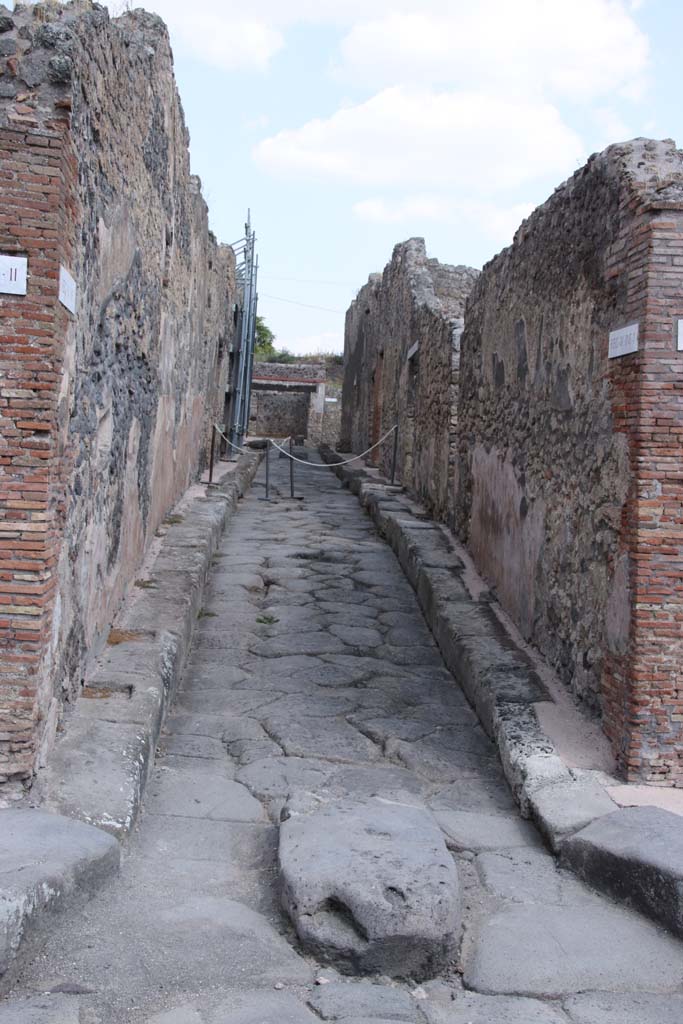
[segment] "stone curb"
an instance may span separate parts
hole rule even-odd
[[[414,590],[446,664],[477,713],[485,731],[497,745],[505,775],[523,816],[533,821],[554,853],[562,853],[563,863],[592,886],[648,915],[669,929],[683,936],[683,818],[659,809],[655,814],[633,814],[634,808],[619,809],[594,774],[570,769],[558,754],[551,739],[542,731],[534,705],[551,699],[525,651],[520,649],[491,610],[489,600],[474,601],[462,580],[463,565],[447,528],[435,522],[398,487],[391,485],[357,467],[334,466],[334,473],[358,498],[397,557]],[[656,855],[649,847],[656,833],[665,839],[670,852],[665,855],[659,842]],[[341,457],[325,445],[319,449],[322,459],[330,464]],[[679,894],[672,904],[671,893]]]
[[[6,809],[0,812],[0,977],[8,981],[7,973],[15,962],[20,948],[31,938],[37,924],[45,913],[58,911],[68,903],[94,893],[104,880],[119,870],[120,846],[113,837],[84,823],[39,810],[23,809]]]
[[[150,572],[133,599],[128,600],[118,616],[107,647],[87,673],[83,692],[67,721],[65,729],[37,783],[38,801],[44,808],[92,824],[123,840],[135,823],[163,720],[183,672],[217,543],[240,498],[252,482],[262,456],[244,454],[226,484],[207,489],[206,496],[195,498],[181,516],[167,516],[168,528]]]

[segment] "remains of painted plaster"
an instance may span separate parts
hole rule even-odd
[[[345,370],[342,409],[341,448],[361,452],[376,443],[394,424],[398,423],[398,477],[440,518],[452,520],[452,492],[448,484],[456,451],[456,409],[458,388],[460,341],[466,299],[478,273],[471,268],[446,266],[427,258],[423,239],[412,239],[395,247],[392,259],[381,275],[373,275],[361,290],[346,315]],[[373,461],[388,473],[393,457],[392,437],[373,456]]]
[[[111,22],[106,10],[87,3],[19,5],[13,13],[0,7],[0,252],[28,258],[28,294],[0,294],[2,356],[0,363],[0,645],[0,781],[29,778],[51,743],[63,704],[79,693],[86,659],[105,643],[110,622],[159,524],[204,463],[211,421],[221,418],[235,295],[233,252],[211,236],[198,180],[190,175],[187,132],[175,85],[167,31],[159,18],[137,10]]]

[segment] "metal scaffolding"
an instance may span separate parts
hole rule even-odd
[[[238,287],[241,291],[241,304],[231,381],[232,393],[230,427],[230,440],[234,445],[241,446],[248,429],[251,394],[251,382],[252,378],[256,332],[258,260],[255,253],[256,237],[252,229],[249,210],[245,231],[245,236],[232,246],[237,259],[236,275]]]

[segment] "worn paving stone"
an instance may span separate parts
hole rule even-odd
[[[160,863],[173,859],[188,861],[215,861],[234,866],[236,874],[244,865],[263,863],[272,840],[272,827],[266,823],[257,824],[149,815],[145,818],[144,827],[134,837],[131,846],[139,856],[148,857]]]
[[[680,1024],[683,1019],[683,994],[660,995],[643,992],[632,992],[625,994],[619,994],[596,992],[586,992],[574,996],[565,1001],[564,1007],[572,1024]]]
[[[475,852],[514,847],[541,847],[540,839],[534,827],[517,816],[466,811],[441,810],[435,812],[435,816],[446,837],[448,848],[460,851],[467,850]]]
[[[382,634],[379,630],[363,626],[333,624],[329,629],[329,632],[338,637],[346,644],[355,648],[375,648],[380,646],[383,642],[383,638]]]
[[[568,906],[592,901],[597,898],[570,873],[559,868],[554,858],[542,849],[526,847],[519,849],[510,849],[499,852],[483,852],[476,859],[476,868],[483,883],[492,894],[514,903]]]
[[[342,1020],[346,1022],[351,1018],[379,1019],[409,1022],[421,1020],[421,1013],[417,1002],[405,989],[367,982],[334,982],[315,989],[309,997],[308,1001],[319,1017],[325,1020]]]
[[[327,779],[338,769],[338,765],[320,759],[288,757],[283,756],[278,758],[268,758],[253,762],[238,771],[236,777],[238,781],[245,785],[256,798],[266,803],[273,813],[273,808],[279,809],[290,795],[303,791],[315,791],[323,787]]]
[[[256,656],[276,658],[285,655],[305,654],[318,655],[344,652],[348,647],[341,639],[326,632],[298,632],[294,634],[290,633],[268,640],[251,640],[249,647],[251,653]]]
[[[281,719],[274,717],[263,718],[263,724],[270,736],[280,745],[287,755],[295,757],[309,757],[325,759],[330,761],[355,764],[361,762],[371,762],[378,759],[380,755],[379,748],[342,718],[302,717],[297,720],[291,718]]]
[[[448,727],[411,743],[395,739],[385,742],[385,750],[388,756],[397,758],[407,767],[438,783],[453,781],[463,776],[468,772],[484,777],[489,769],[494,774],[498,774],[498,763],[494,749],[480,728],[454,729]]]
[[[314,1024],[318,1018],[293,994],[284,991],[280,992],[254,991],[243,993],[238,993],[208,1016],[208,1024]]]
[[[470,992],[453,990],[450,999],[434,1004],[429,1000],[422,1005],[428,1024],[567,1024],[567,1019],[560,1008],[532,999],[523,997],[489,996]]]
[[[243,822],[259,822],[264,820],[263,807],[243,785],[204,768],[180,771],[163,767],[155,770],[155,777],[150,786],[146,807],[148,814]]]
[[[55,994],[57,995],[43,995],[30,998],[9,999],[0,1003],[0,1024],[81,1024],[79,1000],[73,996]]]
[[[160,759],[159,755],[160,751],[163,756],[170,755],[187,758],[188,760],[197,759],[215,760],[226,763],[226,748],[219,738],[197,735],[174,734],[176,735],[162,735],[157,752],[157,764]]]
[[[204,1024],[204,1019],[197,1009],[193,1006],[189,1004],[184,1005],[155,1015],[147,1019],[146,1024]]]
[[[441,788],[431,796],[428,802],[432,810],[479,811],[486,813],[505,811],[512,813],[517,810],[501,770],[499,779],[470,777],[466,779],[459,779],[447,786]]]
[[[575,907],[539,906],[512,906],[496,913],[486,921],[466,965],[464,979],[467,987],[486,994],[521,994],[537,996],[558,997],[585,989],[629,991],[637,978],[638,987],[655,992],[672,992],[683,984],[683,959],[678,942],[637,915],[602,902],[596,905]]]
[[[290,805],[290,815],[281,827],[279,857],[283,888],[283,903],[305,948],[323,958],[364,973],[380,972],[395,976],[422,978],[453,958],[461,924],[460,891],[457,871],[434,820],[425,807],[378,800],[342,799],[322,804],[310,801],[304,812],[298,812],[298,803]]]

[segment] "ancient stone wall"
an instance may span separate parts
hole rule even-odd
[[[220,418],[235,299],[234,255],[211,236],[198,180],[190,175],[187,132],[175,85],[167,31],[159,18],[137,10],[111,22],[105,10],[84,1],[64,5],[40,4],[0,10],[0,252],[28,256],[27,295],[0,294],[0,545],[0,646],[0,780],[28,778],[51,743],[63,703],[78,695],[85,663],[104,644],[111,620],[159,524],[205,462],[211,419]],[[62,267],[75,281],[73,312],[58,300]]]
[[[253,435],[264,437],[275,437],[302,436],[314,445],[321,443],[325,408],[326,370],[325,365],[302,363],[258,363],[254,364],[251,399],[249,432]]]
[[[250,433],[257,436],[278,438],[306,436],[307,431],[310,406],[310,393],[265,391],[253,390],[250,413]]]
[[[323,444],[336,448],[340,444],[342,415],[342,388],[341,384],[328,381],[325,388],[324,409],[321,440]]]
[[[485,267],[469,299],[462,349],[458,414],[459,458],[454,483],[457,528],[506,609],[579,697],[601,712],[622,767],[629,778],[683,786],[683,593],[680,582],[683,565],[683,408],[681,381],[683,353],[677,350],[678,317],[683,316],[683,156],[672,143],[637,140],[596,155],[521,226],[512,245]],[[608,356],[624,336],[609,333],[634,325],[623,355]]]
[[[451,521],[453,512],[452,491],[449,481],[456,451],[454,412],[458,387],[459,345],[466,299],[478,273],[471,268],[446,266],[427,258],[423,239],[412,239],[395,247],[392,259],[381,275],[372,275],[347,312],[345,338],[345,370],[342,407],[341,448],[358,453],[379,440],[394,424],[398,424],[397,474],[399,479],[440,518]],[[393,459],[393,438],[389,437],[371,458],[388,474]]]

